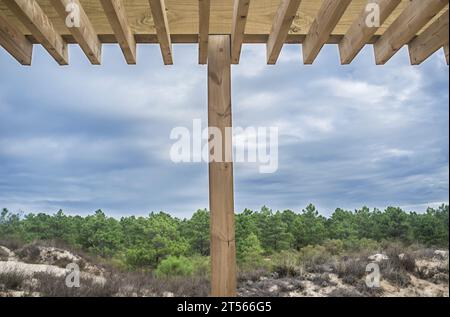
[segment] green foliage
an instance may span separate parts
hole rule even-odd
[[[325,263],[330,259],[331,255],[327,251],[327,250],[324,246],[320,245],[310,245],[300,249],[300,262],[306,266],[306,267],[311,268],[315,267],[316,265],[320,265]]]
[[[238,242],[237,247],[237,256],[238,262],[244,270],[248,268],[254,269],[262,266],[263,259],[262,257],[263,249],[260,244],[259,240],[256,234],[252,233],[243,240]]]
[[[326,229],[326,219],[322,216],[320,216],[318,210],[310,203],[295,220],[295,230],[294,234],[295,240],[295,248],[299,249],[304,246],[318,244],[322,243],[329,236]]]
[[[260,267],[265,265],[264,257],[276,258],[288,254],[295,258],[294,263],[281,263],[280,267],[296,266],[298,261],[315,263],[323,260],[323,256],[336,256],[346,251],[366,250],[372,252],[382,248],[383,241],[396,241],[406,245],[417,244],[430,247],[448,247],[449,235],[449,205],[443,205],[438,208],[430,208],[424,213],[407,212],[399,208],[388,207],[384,212],[377,209],[371,210],[366,207],[353,211],[338,209],[327,218],[321,215],[314,205],[309,205],[299,213],[289,210],[275,211],[263,206],[259,212],[247,209],[236,215],[236,239],[237,257],[241,268],[252,267]],[[3,209],[0,214],[0,243],[11,248],[18,244],[31,243],[35,241],[57,241],[119,263],[128,268],[150,270],[158,268],[160,272],[173,263],[173,270],[177,271],[177,266],[192,267],[193,272],[207,275],[209,271],[210,217],[208,210],[199,210],[189,219],[180,220],[165,213],[152,213],[145,217],[124,217],[119,220],[105,215],[100,209],[87,217],[65,215],[61,210],[52,215],[41,213],[19,214]],[[169,261],[162,266],[163,261]]]
[[[161,261],[155,272],[156,276],[160,278],[162,277],[177,276],[190,276],[194,273],[194,268],[192,262],[187,258],[182,256],[178,257],[174,256],[171,256]]]
[[[194,213],[190,220],[185,220],[181,225],[180,229],[183,236],[187,238],[192,252],[198,254],[205,256],[209,254],[210,242],[210,213],[206,210],[199,210]]]
[[[344,249],[344,243],[342,240],[336,239],[329,239],[331,240],[326,240],[323,244],[324,247],[326,251],[332,255],[337,255],[341,254]]]

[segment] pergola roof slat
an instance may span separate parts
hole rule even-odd
[[[111,26],[113,30],[118,43],[119,43],[121,49],[128,64],[136,64],[136,43],[132,32],[130,28],[125,10],[124,3],[120,0],[100,0],[105,13]]]
[[[275,16],[274,20],[267,44],[267,64],[275,64],[278,58],[289,32],[289,30],[296,15],[301,2],[301,0],[282,0]]]
[[[60,15],[61,19],[66,20],[68,13],[66,9],[69,4],[75,4],[78,8],[78,12],[75,12],[75,14],[79,14],[79,25],[75,25],[72,27],[68,27],[71,33],[92,64],[97,65],[101,65],[102,44],[99,40],[97,34],[85,12],[79,0],[50,0],[58,14]]]
[[[338,44],[341,64],[350,64],[365,45],[373,44],[376,64],[383,65],[403,46],[409,46],[412,55],[416,56],[412,63],[419,63],[435,51],[437,46],[445,48],[446,41],[442,44],[445,30],[438,34],[431,28],[448,9],[448,0],[267,0],[261,1],[237,0],[80,0],[2,0],[0,4],[0,14],[3,18],[3,30],[15,30],[15,36],[3,34],[3,46],[26,47],[27,43],[43,45],[62,66],[68,63],[67,43],[79,45],[92,64],[99,65],[101,61],[102,44],[118,43],[128,64],[137,64],[137,44],[159,44],[165,65],[173,65],[173,53],[172,44],[198,43],[198,64],[207,64],[208,38],[212,35],[227,35],[230,39],[232,64],[239,64],[243,44],[266,44],[267,64],[276,64],[284,44],[302,45],[304,64],[312,64],[325,44]],[[67,23],[69,14],[66,10],[72,3],[80,8],[80,27],[72,27]],[[26,64],[28,58],[16,50],[15,55]],[[380,22],[372,25],[366,21]],[[435,37],[426,36],[427,32]]]
[[[381,65],[385,64],[394,54],[411,40],[426,24],[448,4],[448,0],[412,0],[403,12],[399,16],[389,27],[381,37],[374,45],[376,64]]]
[[[303,44],[303,60],[304,64],[312,64],[323,46],[327,41],[331,33],[338,23],[340,19],[351,2],[351,0],[325,0],[322,5],[317,16],[314,21]]]
[[[231,39],[231,58],[233,64],[239,64],[240,57],[242,46],[245,36],[245,28],[250,4],[250,0],[235,0],[234,3],[233,17]]]
[[[448,42],[445,46],[444,44],[444,52],[447,64],[448,66],[449,62],[449,46]]]
[[[365,7],[358,18],[354,22],[339,44],[339,49],[341,61],[341,64],[350,64],[360,51],[369,41],[379,28],[386,20],[398,5],[400,4],[401,0],[369,0],[368,4],[378,5],[379,15],[379,21],[380,25],[377,26],[372,24],[368,25],[367,20],[372,12]]]
[[[4,0],[4,2],[8,7],[33,35],[44,47],[49,53],[58,63],[60,65],[68,65],[68,52],[67,43],[65,43],[60,34],[56,32],[51,21],[41,8],[36,0]]]
[[[409,45],[409,51],[411,63],[413,65],[419,65],[430,56],[448,42],[449,36],[449,12],[448,10],[442,15],[434,22],[422,33],[413,40]]]
[[[207,64],[208,50],[209,32],[210,16],[211,4],[210,0],[199,0],[199,34],[198,38],[199,50],[199,64]]]
[[[164,0],[149,0],[153,19],[163,58],[164,64],[169,65],[173,64],[172,51],[172,45],[170,35],[165,3]]]
[[[25,65],[31,65],[32,55],[32,44],[15,26],[11,24],[0,14],[0,45],[14,57],[20,64]]]

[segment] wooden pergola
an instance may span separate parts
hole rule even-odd
[[[208,64],[208,126],[219,128],[225,137],[225,128],[232,126],[231,103],[231,64],[239,64],[242,45],[246,43],[266,44],[267,64],[276,64],[284,43],[302,46],[303,64],[312,64],[325,44],[338,44],[341,65],[351,63],[365,45],[373,44],[376,65],[383,65],[404,46],[408,45],[411,65],[420,64],[438,50],[443,48],[448,65],[449,17],[448,8],[449,0],[0,0],[0,43],[21,65],[31,65],[33,44],[41,44],[60,66],[69,64],[68,44],[79,44],[93,66],[101,64],[102,43],[118,43],[128,64],[136,64],[136,44],[155,44],[160,45],[163,63],[170,66],[174,60],[171,44],[186,43],[198,43],[199,49],[198,60],[199,64]],[[211,228],[212,296],[236,296],[236,276],[233,177],[233,162],[209,162],[209,188],[211,219]],[[79,7],[79,26],[70,28],[66,26],[67,6],[74,3]],[[370,25],[366,23],[369,16],[368,4],[378,4],[380,25]],[[224,154],[232,145],[222,141]],[[299,49],[299,64],[302,59]]]

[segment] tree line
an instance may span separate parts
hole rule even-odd
[[[128,216],[118,219],[108,216],[101,210],[85,217],[67,215],[61,210],[52,215],[41,213],[18,214],[3,209],[0,215],[0,239],[16,239],[27,243],[35,241],[60,241],[72,246],[106,258],[117,258],[127,266],[133,268],[156,268],[161,261],[170,257],[205,257],[209,255],[210,239],[210,213],[206,210],[197,210],[190,219],[179,219],[163,212],[151,213],[145,217]],[[437,208],[428,208],[425,213],[407,212],[397,207],[388,207],[383,211],[366,207],[353,211],[338,209],[329,217],[321,216],[314,205],[310,205],[300,212],[295,212],[291,210],[277,211],[264,207],[257,211],[247,209],[236,215],[236,240],[238,261],[244,262],[262,254],[270,254],[287,250],[299,250],[304,247],[318,245],[331,241],[340,241],[348,246],[359,245],[386,240],[400,241],[406,244],[420,243],[425,246],[448,247],[449,239],[449,205],[443,205]]]

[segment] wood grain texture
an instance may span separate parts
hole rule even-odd
[[[218,128],[222,133],[222,148],[223,162],[217,162],[213,161],[209,163],[209,192],[211,219],[211,295],[217,297],[227,297],[236,295],[236,249],[235,240],[234,217],[233,172],[233,163],[225,160],[225,153],[231,150],[232,142],[225,142],[226,128],[232,127],[231,95],[231,58],[230,35],[211,35],[209,38],[208,59],[208,127]]]
[[[272,27],[267,44],[267,64],[274,64],[276,63],[281,52],[283,46],[287,37],[292,24],[297,14],[299,6],[300,6],[301,0],[281,0],[279,7],[273,21]]]
[[[210,17],[210,12],[211,4],[210,0],[199,0],[199,34],[198,38],[199,50],[199,64],[207,64],[208,48],[209,31]]]
[[[77,5],[79,9],[80,21],[79,27],[74,27],[68,28],[71,33],[76,41],[80,46],[83,51],[86,55],[90,62],[95,65],[101,65],[102,44],[99,39],[97,34],[85,12],[79,0],[50,0],[62,20],[65,21],[68,14],[66,11],[67,6],[72,3]]]
[[[380,26],[368,26],[366,21],[370,12],[364,8],[358,18],[354,22],[339,44],[339,48],[341,64],[350,64],[361,50],[370,40],[375,34],[379,28],[388,18],[401,2],[401,0],[369,0],[367,4],[375,4],[379,6],[380,18]]]
[[[165,65],[173,65],[172,49],[172,45],[171,41],[168,21],[166,11],[165,0],[149,0],[152,15],[160,47],[163,59]]]
[[[449,37],[449,14],[448,10],[442,15],[432,24],[423,32],[419,35],[408,45],[409,49],[410,60],[412,65],[419,65],[435,52],[448,43]]]
[[[128,64],[136,64],[136,44],[134,36],[128,22],[127,13],[124,4],[122,0],[100,0],[105,14],[107,18],[119,45],[124,55],[125,59]]]
[[[312,64],[322,48],[324,44],[325,44],[344,13],[351,2],[351,0],[325,0],[322,5],[310,29],[302,46],[303,58],[304,64]]]
[[[157,33],[157,28],[150,7],[150,0],[120,0],[122,16],[118,21],[110,23],[111,17],[109,11],[104,9],[104,4],[114,5],[117,0],[78,0],[86,14],[101,43],[119,43],[129,63],[134,64],[136,59],[135,44],[161,44],[160,37]],[[372,35],[366,34],[364,28],[351,32],[351,28],[361,19],[361,13],[367,4],[368,0],[352,0],[337,24],[330,33],[326,43],[333,44],[345,43],[350,40],[351,45],[342,45],[350,50],[357,50],[362,41],[360,37],[369,38],[365,44],[372,44],[380,39],[410,4],[417,0],[369,0],[390,3],[401,2]],[[168,36],[163,39],[161,48],[170,48],[169,43],[199,43],[199,37],[205,38],[206,31],[204,27],[200,28],[200,24],[199,0],[164,0],[167,22]],[[277,37],[270,38],[272,28],[281,0],[253,0],[250,4],[246,17],[242,43],[257,43],[266,44]],[[210,0],[209,34],[216,34],[237,35],[233,40],[232,48],[233,64],[238,61],[241,38],[243,23],[236,23],[235,4],[237,0]],[[287,32],[284,43],[277,43],[277,50],[281,48],[283,44],[301,44],[305,42],[308,34],[325,0],[302,0],[296,12],[292,13],[294,18]],[[65,25],[64,21],[53,5],[53,0],[32,0],[37,3],[47,17],[57,34],[65,41],[69,43],[77,43],[77,39]],[[33,44],[42,44],[39,37],[34,35],[15,13],[9,9],[5,2],[10,0],[0,1],[0,13]],[[445,10],[445,7],[435,16],[429,15],[422,28],[415,27],[416,32],[412,31],[410,23],[402,24],[402,33],[408,32],[413,35],[405,44],[421,33],[432,24]],[[199,56],[204,63],[205,43],[200,44]],[[125,20],[127,27],[121,31],[117,31],[121,26],[120,22]],[[426,0],[426,8],[431,3],[439,0]],[[356,36],[345,38],[345,34],[356,34]],[[448,0],[444,1],[448,10]],[[416,10],[419,15],[422,10]],[[389,43],[385,46],[389,49]]]
[[[57,62],[60,65],[68,65],[68,47],[58,32],[54,29],[53,24],[35,0],[4,0],[3,3],[5,3],[8,7],[42,45]]]
[[[32,57],[32,43],[14,26],[7,21],[7,19],[0,15],[0,45],[16,59],[20,64],[25,65],[31,65]]]
[[[445,57],[446,59],[447,65],[449,65],[449,45],[447,42],[446,46],[445,44],[443,48],[444,50]]]
[[[411,0],[409,4],[375,44],[374,47],[376,63],[378,65],[383,65],[399,50],[405,45],[437,14],[448,4],[448,0],[429,0],[425,1],[421,0]]]
[[[231,39],[231,56],[232,64],[239,64],[241,51],[245,36],[245,30],[250,4],[250,0],[235,0],[234,4],[233,17]]]
[[[166,0],[167,16],[172,35],[198,34],[198,0]],[[275,14],[280,4],[280,0],[256,0],[251,2],[251,7],[248,15],[246,27],[246,35],[269,35]],[[149,8],[149,0],[122,0],[129,24],[133,34],[140,35],[156,34],[154,25]],[[234,0],[211,0],[210,34],[231,34],[234,4]],[[321,5],[324,0],[303,0],[288,34],[299,35],[306,35]],[[79,0],[98,34],[114,34],[110,24],[99,0]],[[332,34],[341,36],[345,34],[351,25],[357,19],[368,0],[353,0],[351,4],[334,30]],[[56,30],[62,35],[70,35],[70,31],[65,26],[49,0],[36,0],[52,22]],[[376,35],[382,35],[408,4],[410,0],[401,0],[401,4],[378,30]],[[30,33],[0,0],[0,12],[10,20],[12,24],[19,28],[24,34],[29,35]]]

